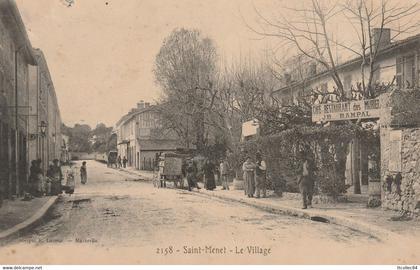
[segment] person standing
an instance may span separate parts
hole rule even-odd
[[[123,160],[123,167],[126,168],[127,161],[128,161],[126,157],[124,155]]]
[[[242,168],[244,173],[244,181],[246,193],[247,196],[251,198],[254,194],[255,190],[255,172],[256,164],[252,162],[250,157],[248,156],[243,164]]]
[[[229,167],[228,163],[226,159],[222,159],[220,165],[220,173],[222,184],[222,190],[229,190],[228,176],[229,172]]]
[[[302,209],[312,208],[312,201],[314,185],[314,178],[312,161],[309,159],[307,155],[303,153],[303,161],[301,167],[301,172],[298,178],[298,183],[299,187],[302,197],[303,205]]]
[[[84,184],[88,183],[87,182],[87,170],[86,161],[83,161],[80,170],[81,183]]]
[[[31,163],[29,180],[30,184],[30,194],[36,197],[40,197],[43,195],[43,191],[44,189],[42,185],[42,170],[40,166],[40,164],[38,160],[32,160]]]
[[[122,156],[118,155],[117,162],[117,166],[115,167],[121,168],[122,166],[122,162],[121,157]]]
[[[262,157],[261,153],[257,153],[256,156],[256,172],[255,170],[256,176],[256,198],[260,198],[260,194],[262,190],[262,195],[264,199],[266,196],[266,163],[262,158]]]
[[[193,160],[191,159],[190,159],[187,164],[186,169],[186,174],[188,185],[188,190],[190,191],[195,187],[198,189],[200,189],[197,184],[196,182],[197,172],[197,167]]]
[[[213,190],[216,188],[215,177],[215,166],[213,162],[211,160],[207,159],[203,169],[205,178],[206,188],[208,190]]]

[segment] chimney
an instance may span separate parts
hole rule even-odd
[[[150,106],[150,103],[148,102],[146,102],[144,103],[145,107],[146,108]]]
[[[389,28],[373,28],[372,33],[373,43],[374,49],[377,48],[380,50],[391,43],[391,29]],[[382,35],[381,33],[382,30]],[[378,45],[379,43],[379,47]]]
[[[142,100],[140,100],[137,104],[137,109],[144,109],[145,107],[145,102]]]

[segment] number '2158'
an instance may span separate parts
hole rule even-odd
[[[172,246],[170,246],[166,248],[157,248],[156,250],[156,254],[166,255],[173,254],[174,251]]]

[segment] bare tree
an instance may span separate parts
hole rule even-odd
[[[295,47],[300,54],[312,60],[321,66],[327,71],[333,80],[340,96],[344,98],[344,93],[343,84],[338,73],[336,59],[332,42],[332,32],[328,28],[330,20],[341,11],[340,7],[333,1],[311,0],[308,5],[302,4],[302,7],[283,7],[289,12],[288,17],[280,15],[278,19],[270,19],[265,16],[256,8],[254,8],[259,20],[258,27],[254,27],[247,24],[251,30],[260,35],[270,37],[274,37],[280,39],[279,46],[291,45]]]
[[[358,44],[357,48],[341,43],[336,44],[359,56],[362,60],[360,68],[361,68],[362,88],[365,96],[371,97],[374,95],[373,91],[375,82],[373,81],[374,75],[378,68],[376,64],[383,43],[382,40],[385,35],[385,31],[390,30],[393,34],[390,38],[390,43],[402,35],[407,34],[411,34],[419,28],[420,24],[416,16],[420,10],[418,3],[408,4],[404,4],[400,1],[394,4],[389,0],[376,1],[360,0],[347,0],[342,6],[344,15],[351,24],[353,29],[357,36]],[[366,68],[369,73],[366,78]]]
[[[187,145],[189,145],[189,138],[194,134],[196,147],[200,152],[204,149],[206,142],[206,128],[205,121],[207,113],[212,111],[217,91],[214,87],[214,83],[217,74],[216,69],[216,62],[217,58],[216,49],[211,39],[203,37],[201,33],[197,30],[193,30],[179,29],[172,32],[164,41],[155,61],[155,76],[158,83],[162,88],[164,93],[162,103],[167,103],[162,108],[163,125],[175,131],[180,135],[187,140]]]

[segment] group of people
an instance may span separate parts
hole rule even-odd
[[[202,171],[204,186],[207,190],[214,190],[216,187],[216,175],[221,178],[222,186],[222,190],[229,190],[228,178],[229,170],[229,166],[226,160],[224,159],[221,160],[219,165],[211,159],[207,159],[202,167]],[[196,164],[192,159],[188,159],[183,170],[188,182],[188,188],[190,191],[194,188],[200,189],[197,183],[198,175],[198,169]]]
[[[266,172],[267,168],[266,163],[262,158],[262,154],[257,152],[255,162],[253,162],[250,156],[247,156],[245,161],[242,166],[244,183],[244,191],[245,195],[251,198],[252,197],[260,198],[262,192],[262,197],[266,198],[267,194],[266,189],[267,189]]]
[[[42,168],[42,162],[40,158],[36,160],[32,160],[30,170],[29,180],[28,191],[32,196],[39,197],[46,195],[56,195],[61,193],[61,180],[63,179],[63,175],[59,163],[59,159],[54,159],[52,164],[49,165],[45,178],[44,176],[44,172]]]
[[[57,195],[62,193],[63,189],[62,181],[63,177],[62,169],[60,163],[58,159],[54,159],[52,163],[49,166],[45,176],[42,167],[42,163],[41,159],[31,161],[29,180],[27,191],[27,193],[35,197],[40,197],[50,195]],[[80,176],[82,185],[87,183],[87,168],[85,160],[80,169]],[[68,173],[66,178],[73,178],[72,168]]]
[[[246,157],[246,161],[242,165],[244,184],[244,192],[249,198],[253,197],[260,198],[262,192],[262,197],[266,197],[267,183],[266,173],[267,169],[266,163],[263,159],[261,153],[257,152],[255,162],[253,162],[250,156]],[[312,201],[314,189],[314,174],[315,168],[313,160],[306,151],[302,151],[300,155],[302,162],[299,167],[299,171],[297,181],[302,197],[303,207],[301,208],[306,209],[312,207]]]
[[[117,158],[117,167],[120,168],[126,168],[126,166],[128,161],[126,157],[124,156],[121,160],[121,158],[120,154]]]

